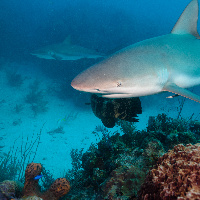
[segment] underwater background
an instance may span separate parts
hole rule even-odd
[[[43,190],[47,189],[56,178],[66,177],[71,182],[71,191],[62,199],[121,199],[135,199],[149,169],[155,165],[159,157],[178,144],[195,144],[199,142],[199,132],[200,104],[191,100],[180,97],[168,99],[169,93],[164,93],[140,98],[142,111],[138,116],[139,122],[118,121],[113,128],[106,128],[100,119],[96,117],[91,108],[91,95],[74,90],[70,85],[73,78],[85,69],[102,59],[58,60],[49,60],[36,57],[30,54],[35,50],[47,45],[62,42],[70,35],[73,44],[79,45],[108,55],[122,48],[142,40],[170,33],[181,13],[190,1],[186,0],[155,0],[151,1],[147,0],[103,0],[42,0],[0,0],[0,7],[0,138],[0,181],[11,180],[25,182],[24,174],[27,164],[32,162],[39,163],[43,166],[43,175],[40,179]],[[195,93],[200,94],[199,86],[190,89]],[[131,181],[126,183],[124,174],[129,174]],[[115,180],[111,179],[110,174],[115,174]],[[122,184],[125,189],[119,191],[115,188],[122,188]],[[123,173],[123,183],[119,182]],[[130,189],[127,185],[131,185]]]

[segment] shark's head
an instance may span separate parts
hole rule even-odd
[[[54,58],[55,56],[55,52],[53,50],[47,49],[38,49],[40,50],[36,50],[30,54],[36,56],[37,56],[37,57],[45,59],[56,59]]]
[[[122,80],[122,78],[117,76],[117,74],[113,74],[112,72],[112,77],[109,70],[110,69],[104,67],[104,65],[98,64],[92,67],[91,67],[80,74],[76,77],[74,79],[71,84],[74,89],[81,91],[103,95],[109,95],[117,93],[121,93],[120,90],[122,86],[122,82],[124,86],[125,80]]]
[[[124,98],[133,97],[144,96],[157,93],[162,90],[162,84],[160,84],[161,79],[159,77],[162,72],[158,72],[158,74],[154,74],[147,72],[148,73],[143,72],[142,68],[138,62],[132,59],[128,61],[122,57],[124,55],[126,58],[126,53],[108,58],[101,62],[87,69],[80,74],[76,77],[74,79],[71,84],[72,87],[77,90],[86,92],[99,94],[101,96],[109,98]],[[135,70],[132,68],[135,64]]]

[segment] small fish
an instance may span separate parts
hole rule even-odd
[[[32,179],[37,180],[38,180],[44,176],[45,175],[39,174],[41,175],[38,175]]]

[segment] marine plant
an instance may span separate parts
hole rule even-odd
[[[31,108],[34,113],[34,117],[35,116],[40,113],[46,112],[48,108],[47,107],[48,101],[47,101],[44,99],[45,95],[44,97],[44,92],[40,89],[39,88],[39,83],[36,79],[30,86],[30,90],[28,94],[27,94],[25,98],[25,102],[31,105]]]
[[[4,181],[5,180],[16,180],[17,176],[17,175],[19,172],[20,166],[21,166],[19,162],[16,157],[11,154],[14,152],[10,151],[8,154],[4,153],[3,154],[2,156],[1,154],[0,165],[0,172],[1,170],[0,177],[0,182]]]
[[[46,170],[44,166],[43,165],[41,173],[43,176],[41,180],[41,188],[40,188],[42,192],[43,192],[49,188],[50,188],[51,184],[56,180],[52,177],[54,176],[49,172],[51,171]]]
[[[167,117],[167,115],[163,113],[164,114],[160,114],[156,117],[150,117],[149,120],[147,128],[147,132],[151,133],[150,134],[150,137],[158,139],[163,145],[166,151],[172,148],[176,145],[181,143],[184,144],[192,143],[192,144],[196,143],[200,140],[200,136],[199,136],[196,131],[198,129],[194,128],[193,127],[196,122],[191,120],[191,118],[187,119],[182,119],[184,118],[178,119],[174,119],[170,117]]]
[[[19,151],[21,155],[20,156],[19,162],[21,163],[20,166],[18,177],[18,180],[22,182],[24,182],[24,171],[27,164],[28,163],[33,162],[37,153],[37,152],[40,142],[42,131],[44,124],[43,125],[39,132],[35,133],[33,133],[31,137],[27,137],[25,142],[25,139],[22,135],[22,141],[20,149],[16,148],[16,151]],[[35,153],[32,153],[33,152]]]
[[[118,126],[121,126],[122,134],[118,132],[111,133],[107,129],[99,128],[92,132],[99,138],[100,134],[97,130],[101,130],[102,139],[95,144],[91,144],[90,148],[85,152],[76,156],[72,155],[75,159],[72,162],[77,162],[77,166],[73,163],[73,167],[76,172],[70,179],[72,183],[71,192],[66,196],[70,199],[117,199],[133,199],[137,197],[137,193],[145,179],[145,175],[148,173],[149,169],[153,167],[161,156],[163,156],[168,150],[173,148],[176,145],[180,143],[186,144],[190,143],[194,144],[200,141],[199,128],[198,123],[193,121],[190,119],[174,119],[169,117],[165,114],[159,114],[158,116],[149,118],[149,122],[146,130],[139,131],[135,129],[134,123],[124,122],[118,123]]]
[[[8,85],[12,87],[19,87],[23,84],[24,80],[24,79],[21,74],[20,74],[13,70],[6,70],[6,74]]]
[[[138,122],[138,118],[137,120],[138,114],[142,113],[141,101],[138,97],[132,98],[120,99],[109,99],[97,96],[96,94],[92,94],[91,97],[91,104],[92,110],[95,116],[99,118],[101,120],[105,127],[112,128],[113,128],[118,121],[121,120],[129,122]]]
[[[16,106],[14,108],[15,111],[18,115],[23,109],[23,104],[16,104]]]
[[[4,181],[5,180],[12,180],[24,182],[24,171],[27,164],[27,163],[32,162],[35,158],[40,141],[42,131],[42,127],[39,132],[35,134],[34,135],[33,133],[31,138],[24,138],[22,135],[21,142],[21,146],[16,147],[16,143],[19,138],[16,139],[13,145],[8,153],[2,153],[0,161],[0,172],[1,170],[0,177],[0,182]],[[34,151],[34,153],[31,152]]]

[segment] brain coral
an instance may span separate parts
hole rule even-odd
[[[200,144],[193,145],[189,144],[185,146],[181,145],[174,146],[174,149],[163,155],[158,161],[156,166],[150,172],[145,182],[142,186],[140,191],[138,194],[138,199],[151,200],[196,200],[200,199]]]

